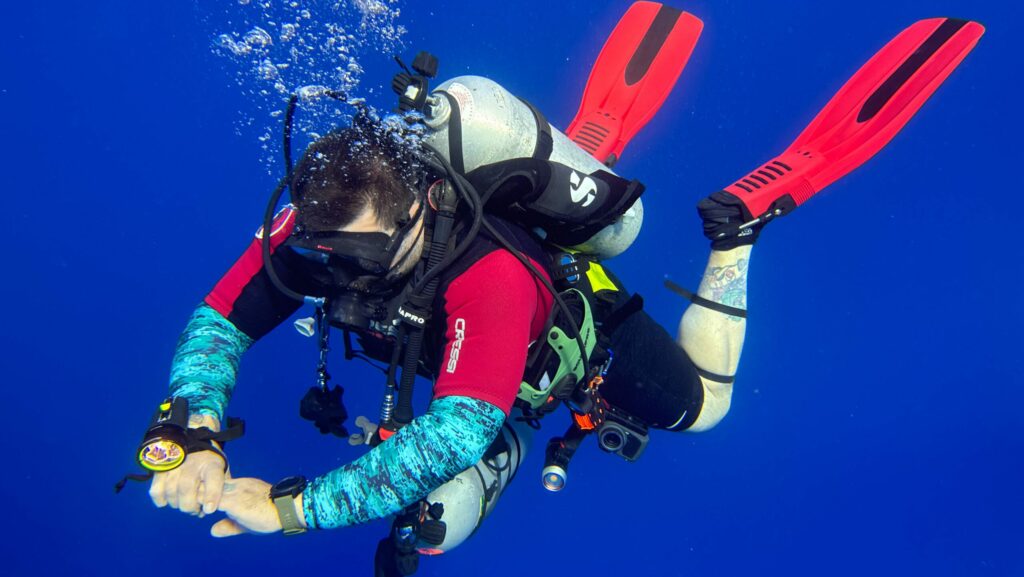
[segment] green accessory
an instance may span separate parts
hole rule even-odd
[[[567,395],[586,377],[584,358],[590,359],[597,342],[593,316],[589,302],[580,290],[569,289],[559,293],[576,319],[567,319],[561,308],[553,307],[545,341],[536,343],[530,353],[527,364],[530,369],[521,384],[517,398],[536,410],[554,400],[563,398],[563,393]],[[577,339],[568,332],[568,323],[575,321],[579,329],[579,334],[585,346],[585,357]]]

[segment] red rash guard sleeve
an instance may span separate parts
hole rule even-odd
[[[258,340],[271,331],[299,308],[301,303],[280,292],[271,281],[262,257],[262,227],[244,253],[221,279],[207,296],[205,302],[253,340]],[[294,287],[301,291],[306,287],[304,275],[296,265],[297,261],[295,253],[282,246],[291,234],[296,218],[295,209],[289,206],[280,211],[274,220],[270,239],[272,260],[277,273],[286,286]]]
[[[522,380],[529,345],[543,329],[553,300],[546,288],[512,255],[504,250],[497,250],[487,255],[450,283],[445,296],[444,307],[447,319],[445,345],[433,397],[462,396],[475,398],[495,405],[508,415]],[[543,267],[534,263],[543,272]]]

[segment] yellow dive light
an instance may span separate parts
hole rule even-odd
[[[244,433],[244,422],[240,419],[227,417],[227,428],[221,431],[214,431],[207,427],[188,428],[189,412],[189,403],[185,397],[170,397],[160,403],[140,444],[136,454],[136,460],[147,472],[143,474],[128,474],[114,485],[115,492],[120,492],[129,480],[144,482],[152,479],[153,474],[173,470],[182,464],[190,452],[211,451],[220,456],[224,462],[224,471],[228,469],[227,459],[221,448],[225,442],[241,437]]]
[[[152,472],[163,472],[172,470],[181,465],[184,461],[188,451],[188,437],[186,432],[188,419],[188,401],[184,398],[168,398],[160,404],[138,449],[137,460],[142,467]]]

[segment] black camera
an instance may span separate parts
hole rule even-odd
[[[602,423],[598,426],[596,431],[599,447],[604,451],[618,455],[628,461],[636,461],[645,450],[649,437],[647,426],[621,411],[610,406],[606,408]]]

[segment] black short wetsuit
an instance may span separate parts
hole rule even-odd
[[[602,395],[612,404],[654,428],[679,431],[690,427],[699,415],[703,403],[704,389],[694,363],[668,332],[644,311],[640,310],[627,316],[609,335],[614,358],[601,390]],[[581,288],[592,292],[596,306],[595,315],[599,322],[630,301],[630,295],[620,281],[603,266],[599,275],[589,274],[580,281]]]

